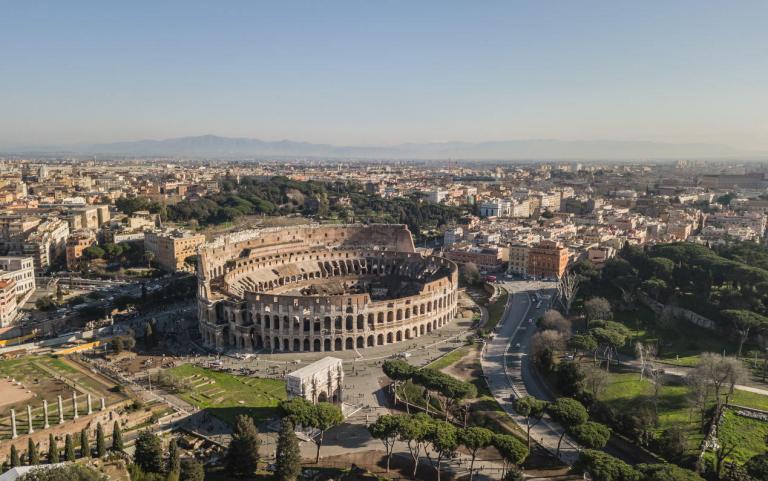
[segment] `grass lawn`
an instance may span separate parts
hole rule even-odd
[[[494,302],[487,306],[488,312],[488,319],[486,323],[482,328],[489,331],[494,329],[500,320],[505,310],[509,294],[505,289],[500,288],[501,293]]]
[[[768,422],[758,420],[740,416],[729,410],[724,413],[722,422],[719,428],[718,436],[724,446],[737,446],[733,452],[727,459],[742,464],[755,455],[763,453],[766,449],[765,440],[768,435]]]
[[[452,365],[458,361],[469,353],[472,346],[467,345],[454,350],[430,363],[426,367],[432,368],[437,370],[441,370],[447,367]]]
[[[178,395],[189,403],[203,408],[224,421],[232,424],[236,416],[242,414],[247,414],[255,418],[256,423],[261,422],[275,414],[279,402],[287,397],[285,390],[285,382],[281,380],[265,379],[246,376],[239,376],[215,371],[188,364],[168,370],[170,374],[190,387]]]
[[[673,426],[678,426],[686,432],[689,442],[689,451],[695,452],[704,436],[699,432],[698,418],[695,412],[692,417],[686,397],[689,389],[684,385],[664,385],[661,390],[659,398],[659,420],[658,433]],[[608,386],[599,398],[619,413],[631,412],[638,408],[643,402],[652,398],[652,387],[649,381],[639,379],[639,373],[610,373]]]

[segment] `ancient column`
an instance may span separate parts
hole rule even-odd
[[[16,418],[15,411],[16,410],[12,409],[10,410],[11,414],[12,434],[12,438],[14,439],[18,437],[17,433]]]
[[[47,400],[43,400],[44,418],[44,428],[47,429],[51,426],[49,424],[48,411],[48,404]]]
[[[88,393],[87,396],[87,403],[88,415],[91,415],[92,413],[92,398],[90,393]]]
[[[73,391],[72,399],[73,405],[73,409],[74,413],[73,415],[73,419],[78,419],[79,415],[78,416],[77,396],[77,392]]]
[[[59,424],[63,424],[64,422],[63,401],[62,396],[58,394],[58,402],[59,420]]]
[[[32,434],[34,432],[33,425],[32,410],[30,405],[27,405],[28,419],[28,434]]]
[[[101,409],[99,410],[104,411],[106,409],[105,400],[105,398],[103,397],[101,397]]]

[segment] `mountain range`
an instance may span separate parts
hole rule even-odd
[[[154,155],[211,158],[318,158],[374,159],[459,160],[631,160],[691,158],[702,159],[731,158],[749,156],[765,157],[761,154],[739,151],[726,145],[699,143],[666,143],[646,141],[568,141],[548,139],[472,142],[407,143],[390,146],[339,146],[286,140],[278,141],[265,141],[253,138],[235,138],[212,135],[203,135],[159,140],[144,140],[108,143],[60,146],[32,147],[9,149],[18,152],[66,152],[87,154],[138,155]]]

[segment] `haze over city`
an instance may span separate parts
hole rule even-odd
[[[725,2],[678,1],[618,2],[460,2],[132,2],[120,5],[89,2],[17,2],[6,4],[0,46],[3,63],[0,130],[0,148],[13,150],[41,148],[74,149],[93,144],[206,135],[306,142],[344,146],[394,146],[404,143],[514,141],[549,139],[564,141],[637,141],[678,144],[712,144],[713,158],[733,154],[762,157],[768,150],[768,99],[763,85],[768,72],[765,1],[739,2],[738,9]],[[681,154],[702,155],[705,148],[677,148]],[[583,152],[605,158],[600,147]]]

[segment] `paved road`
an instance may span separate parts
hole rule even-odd
[[[503,285],[511,294],[497,334],[486,346],[481,361],[482,367],[489,387],[502,408],[525,430],[525,418],[518,415],[513,408],[513,399],[530,394],[541,399],[552,400],[552,396],[532,368],[527,356],[528,344],[535,331],[535,324],[528,321],[542,314],[549,306],[552,298],[544,299],[538,310],[528,294],[529,290],[551,296],[553,293],[552,284],[517,282]],[[531,430],[531,437],[551,452],[556,452],[558,442],[563,428],[546,418]],[[578,456],[578,446],[567,435],[563,440],[560,455],[562,461],[572,464]]]

